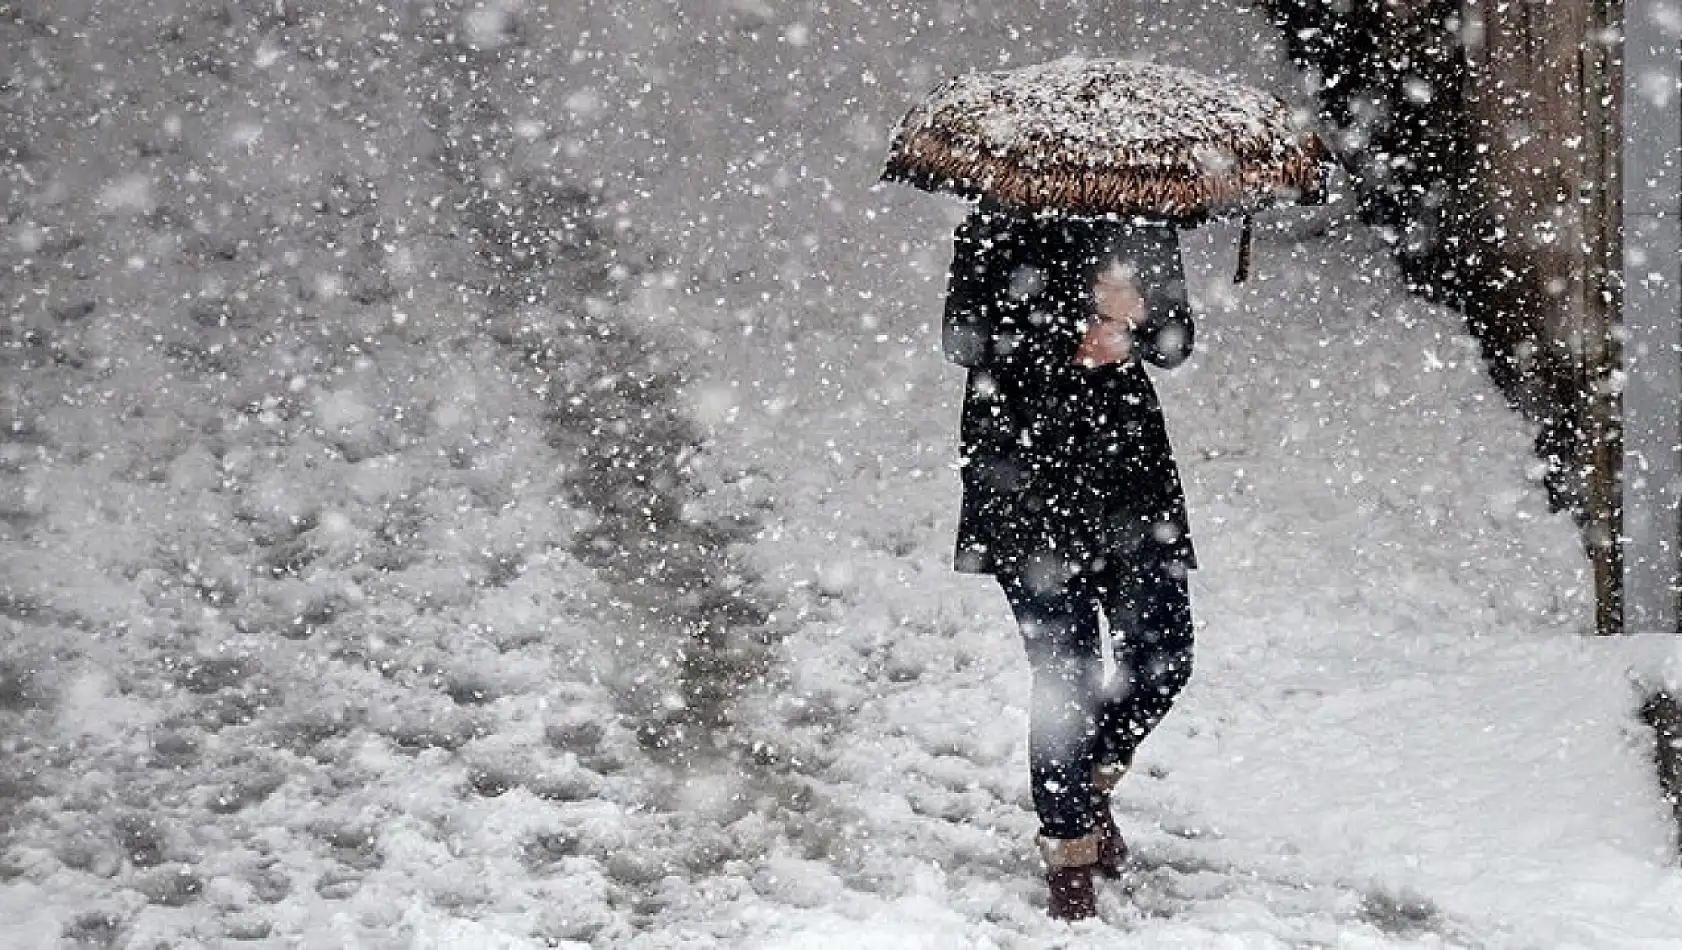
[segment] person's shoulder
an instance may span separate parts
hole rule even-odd
[[[960,227],[978,233],[995,233],[1012,231],[1021,229],[1028,220],[1025,216],[1001,205],[990,203],[984,203],[971,210]]]
[[[1171,223],[1145,219],[1126,219],[1114,223],[1107,233],[1105,242],[1113,254],[1137,260],[1155,260],[1177,254],[1179,247],[1178,228]]]
[[[996,208],[980,208],[972,211],[958,227],[955,237],[958,242],[971,245],[974,250],[990,257],[1010,256],[1018,249],[1035,244],[1035,235],[1032,222],[1025,216]]]

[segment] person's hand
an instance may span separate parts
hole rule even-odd
[[[1099,272],[1094,280],[1093,293],[1096,317],[1089,325],[1075,356],[1077,363],[1088,368],[1126,361],[1131,352],[1132,332],[1144,315],[1144,301],[1131,268],[1111,267]]]
[[[1096,319],[1089,324],[1075,355],[1076,364],[1088,369],[1119,363],[1128,359],[1131,351],[1131,330],[1126,324],[1115,321]]]
[[[1135,272],[1131,267],[1113,266],[1099,271],[1094,279],[1093,294],[1096,312],[1101,320],[1121,323],[1132,329],[1143,319],[1145,304]]]

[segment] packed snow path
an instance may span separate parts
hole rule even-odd
[[[307,9],[250,3],[26,5],[8,22],[5,291],[17,303],[0,380],[0,648],[0,945],[367,947],[1665,946],[1682,928],[1682,896],[1618,644],[1587,640],[1587,583],[1572,526],[1544,509],[1523,426],[1494,396],[1455,317],[1404,296],[1375,236],[1332,211],[1289,216],[1261,236],[1252,284],[1228,287],[1234,234],[1217,226],[1187,239],[1203,339],[1195,362],[1160,379],[1204,565],[1193,581],[1200,640],[1195,681],[1121,790],[1121,821],[1136,850],[1129,884],[1105,890],[1102,920],[1069,928],[1044,919],[1024,781],[1026,671],[1001,597],[986,581],[950,573],[958,372],[939,361],[935,326],[955,203],[869,186],[891,119],[949,70],[1087,51],[1143,54],[1289,91],[1268,26],[1227,4],[1096,3],[1029,11],[948,6],[933,19],[872,3],[441,4],[392,10],[350,2]],[[648,530],[690,552],[663,562],[630,501],[661,507]],[[591,220],[570,184],[598,182],[614,204]],[[730,634],[696,655],[685,629],[715,617]],[[731,524],[753,540],[723,557]]]
[[[1567,518],[1547,513],[1521,425],[1492,390],[1455,315],[1405,296],[1373,233],[1334,219],[1328,233],[1281,234],[1261,244],[1259,278],[1239,293],[1224,284],[1231,234],[1193,237],[1187,257],[1203,318],[1197,361],[1159,380],[1186,475],[1203,569],[1193,583],[1200,638],[1195,681],[1118,793],[1137,861],[1131,886],[1104,900],[1104,922],[1075,940],[1113,946],[1119,931],[1139,945],[1662,946],[1679,930],[1678,880],[1619,646],[1588,639],[1582,558]],[[1022,764],[1027,676],[1006,607],[993,585],[948,570],[956,487],[951,465],[959,372],[939,365],[928,326],[854,357],[844,377],[790,379],[750,456],[771,472],[781,526],[759,555],[824,623],[806,625],[788,643],[798,696],[820,723],[785,740],[828,801],[859,826],[828,870],[862,863],[898,880],[920,903],[875,910],[886,947],[921,931],[928,946],[1003,944],[1049,927],[1038,924]],[[856,946],[842,921],[830,921],[831,946]]]

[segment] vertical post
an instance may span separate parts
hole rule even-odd
[[[1624,628],[1627,632],[1679,632],[1679,541],[1682,537],[1677,498],[1682,484],[1682,167],[1682,37],[1673,6],[1661,0],[1625,0],[1622,99],[1623,194],[1624,520],[1623,532]]]
[[[1585,4],[1577,92],[1582,107],[1581,180],[1576,193],[1582,225],[1578,247],[1581,275],[1573,308],[1579,319],[1573,338],[1575,384],[1579,395],[1575,410],[1584,437],[1580,463],[1587,469],[1585,542],[1592,564],[1596,596],[1595,631],[1604,636],[1624,632],[1623,491],[1623,395],[1617,383],[1622,357],[1620,342],[1621,274],[1623,270],[1620,95],[1623,75],[1615,31],[1623,19],[1623,0],[1590,0]]]

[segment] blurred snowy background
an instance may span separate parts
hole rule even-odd
[[[1489,386],[1455,315],[1408,298],[1378,242],[1341,205],[1265,220],[1252,284],[1230,286],[1235,230],[1219,224],[1188,235],[1188,265],[1203,320],[1202,355],[1161,382],[1206,568],[1195,577],[1200,672],[1119,798],[1137,861],[1128,889],[1105,895],[1102,921],[1072,929],[1043,920],[1024,784],[1026,669],[1001,597],[988,582],[950,574],[958,374],[939,363],[936,324],[956,202],[872,186],[890,125],[946,73],[1081,52],[1140,56],[1237,77],[1307,103],[1265,20],[1234,5],[1098,1],[1042,4],[579,0],[564,2],[0,1],[0,638],[0,947],[419,947],[1662,946],[1682,929],[1682,889],[1626,678],[1630,647],[1587,640],[1587,570],[1568,518],[1548,513],[1525,427]]]

